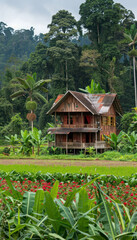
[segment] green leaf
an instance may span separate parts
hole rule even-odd
[[[32,213],[35,199],[35,193],[31,192],[25,192],[23,196],[22,207],[22,212],[27,215],[31,214]]]
[[[27,93],[25,91],[21,90],[20,90],[16,92],[10,95],[10,96],[12,99],[18,97],[23,96]]]
[[[59,182],[57,179],[56,182],[54,184],[52,189],[50,193],[53,200],[57,197],[58,190]]]
[[[63,203],[58,199],[56,199],[56,203],[58,204],[60,212],[64,219],[67,219],[71,225],[72,227],[75,223],[74,217],[73,213],[70,208],[65,207]]]
[[[25,89],[31,88],[30,87],[27,81],[26,80],[19,77],[17,77],[18,82],[21,82],[19,83],[25,87]]]
[[[78,210],[80,213],[84,213],[88,211],[90,209],[89,205],[89,201],[90,201],[88,197],[87,190],[86,192],[85,188],[82,187],[79,192],[78,196],[78,200],[77,204]]]
[[[83,188],[78,192],[80,193],[77,193],[76,204],[77,202],[77,211],[80,213],[78,214],[82,213],[86,213],[89,209],[90,211],[90,205],[89,203],[90,201],[88,197],[87,191]],[[88,232],[89,222],[87,218],[83,217],[81,217],[78,221],[78,229],[84,232]]]
[[[123,205],[119,204],[118,204],[115,202],[114,204],[117,210],[120,220],[120,221],[122,228],[123,232],[125,229],[125,222],[124,218]]]
[[[55,239],[65,240],[67,239],[62,238],[60,235],[53,233],[49,233],[49,237],[50,236]]]
[[[34,98],[38,99],[36,100],[41,100],[46,103],[47,103],[47,99],[41,94],[37,92],[34,92],[33,94]]]
[[[80,188],[78,189],[74,189],[73,192],[70,192],[67,197],[66,201],[64,205],[65,206],[67,207],[70,206],[70,205],[76,194],[77,193],[82,189]],[[89,182],[87,183],[83,186],[81,187],[84,188],[85,188],[89,185],[93,183],[98,179],[102,177],[104,175],[102,175],[98,177],[93,179]]]
[[[49,192],[46,191],[44,194],[45,194],[45,204],[44,204],[46,212],[49,218],[49,222],[50,220],[52,224],[54,229],[56,232],[57,233],[58,233],[60,225],[58,222],[58,220],[61,220],[61,216],[57,207],[51,196]]]
[[[10,231],[10,236],[15,233],[20,231],[21,230],[25,227],[26,227],[26,224],[20,224],[22,225],[17,225],[15,229],[11,232]]]
[[[135,227],[137,224],[137,212],[136,210],[133,214],[129,223],[126,230],[127,232],[132,231],[133,231],[133,228],[135,231]]]
[[[42,214],[43,209],[44,197],[44,193],[43,189],[38,189],[35,195],[35,200],[33,208],[34,213],[35,215],[35,213]],[[40,219],[41,217],[40,216],[36,215],[36,218]]]
[[[40,80],[34,84],[34,89],[33,87],[34,90],[38,89],[42,89],[41,88],[45,83],[47,83],[51,82],[51,79],[46,79],[48,80]]]
[[[10,177],[6,177],[6,180],[7,184],[12,192],[12,194],[8,191],[6,192],[11,194],[9,194],[9,195],[18,200],[22,200],[23,198],[23,197],[20,192],[17,191],[13,186],[10,180]]]
[[[101,201],[102,201],[102,203],[100,211],[100,215],[99,222],[100,220],[103,225],[105,230],[109,235],[109,237],[113,239],[114,240],[115,240],[115,233],[113,225],[112,226],[111,214],[108,202],[106,201],[98,183],[96,183],[96,187],[97,186]]]

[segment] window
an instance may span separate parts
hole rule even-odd
[[[108,124],[108,118],[105,116],[103,116],[102,119],[102,125],[105,126]]]
[[[73,124],[73,118],[74,117],[70,116],[70,124]]]
[[[111,117],[111,126],[115,126],[115,117]]]
[[[74,108],[77,109],[78,108],[78,104],[76,103],[74,103]]]

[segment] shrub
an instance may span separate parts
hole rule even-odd
[[[6,153],[4,154],[10,154],[10,148],[9,147],[5,147],[2,152],[4,153],[2,154]]]

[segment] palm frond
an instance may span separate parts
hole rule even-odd
[[[14,89],[16,88],[17,90],[17,88],[22,89],[27,89],[25,88],[24,87],[24,86],[18,83],[12,83],[11,82],[10,87]]]
[[[22,96],[23,96],[27,93],[25,91],[21,90],[20,90],[16,92],[10,95],[10,96],[12,99],[15,98]]]
[[[83,92],[87,93],[89,92],[85,89],[79,88],[79,90]]]
[[[134,39],[135,44],[137,41],[137,34],[136,32]]]
[[[44,80],[40,80],[37,82],[35,84],[33,89],[38,89],[39,88],[40,90],[42,86],[46,83],[51,82],[51,79],[48,79]]]
[[[34,92],[33,95],[34,98],[41,100],[46,103],[47,103],[47,100],[44,96],[37,92]]]
[[[26,81],[30,89],[33,89],[34,84],[35,86],[35,81],[33,77],[29,75],[27,75]]]
[[[17,78],[18,82],[21,82],[19,83],[25,87],[25,89],[31,88],[30,87],[27,81],[26,80],[19,77]]]
[[[124,36],[129,43],[131,43],[133,40],[131,34],[124,33]]]
[[[40,87],[42,88],[40,90],[45,93],[49,92],[47,91],[49,90],[44,87]]]

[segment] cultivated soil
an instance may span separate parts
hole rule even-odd
[[[16,164],[23,165],[32,165],[30,164],[37,165],[45,166],[52,165],[70,166],[84,166],[82,167],[91,166],[100,166],[113,167],[124,166],[128,166],[133,167],[131,166],[137,167],[137,162],[132,162],[118,161],[100,160],[99,159],[93,160],[90,161],[90,160],[55,160],[52,159],[52,160],[28,159],[0,159],[0,164],[5,165],[12,165]]]

